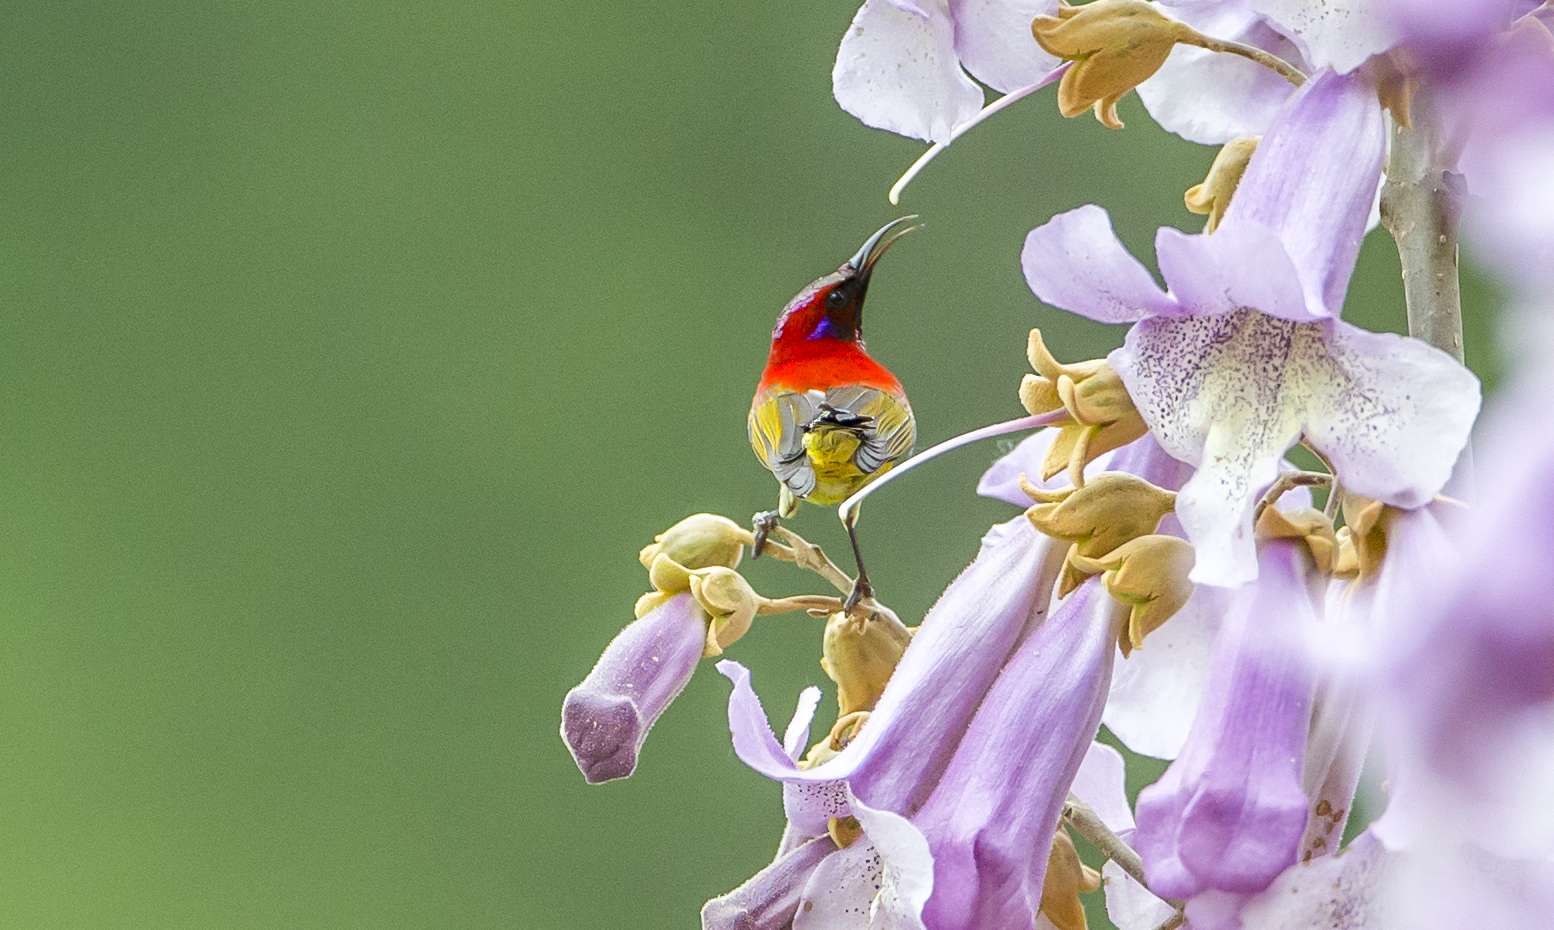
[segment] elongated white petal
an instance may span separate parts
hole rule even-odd
[[[1173,759],[1180,754],[1203,694],[1213,641],[1225,609],[1225,589],[1199,584],[1185,606],[1118,665],[1102,722],[1132,751],[1162,759]]]

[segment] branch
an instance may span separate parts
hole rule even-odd
[[[843,594],[851,593],[853,580],[827,556],[819,545],[811,543],[786,527],[779,524],[772,532],[781,539],[781,543],[769,541],[767,545],[768,553],[779,560],[788,561],[801,568],[814,572]]]
[[[1062,812],[1062,818],[1077,833],[1146,889],[1150,886],[1146,882],[1142,861],[1139,855],[1106,826],[1092,808],[1071,794]],[[1172,930],[1183,922],[1182,902],[1161,898],[1176,909],[1176,913],[1155,930]]]
[[[1458,362],[1464,360],[1458,263],[1458,225],[1462,195],[1461,176],[1434,164],[1432,140],[1423,118],[1411,128],[1395,123],[1385,185],[1381,192],[1381,220],[1396,242],[1402,268],[1410,334],[1453,356]]]
[[[1409,334],[1452,356],[1460,363],[1464,361],[1458,249],[1459,218],[1464,194],[1461,175],[1437,163],[1429,110],[1415,103],[1412,126],[1394,122],[1391,150],[1380,202],[1382,222],[1395,240],[1400,260],[1406,300]],[[1471,447],[1464,449],[1448,489],[1459,490],[1471,481],[1472,465]]]

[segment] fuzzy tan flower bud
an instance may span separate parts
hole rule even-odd
[[[1259,539],[1298,539],[1305,542],[1319,571],[1332,573],[1339,556],[1339,541],[1329,518],[1320,511],[1308,508],[1282,512],[1277,507],[1267,507],[1256,522],[1255,533]]]
[[[872,611],[834,612],[829,616],[823,637],[822,669],[836,683],[839,715],[844,716],[859,711],[872,710],[911,639],[911,633],[891,611],[877,605]]]
[[[1096,457],[1139,438],[1147,429],[1119,376],[1103,358],[1068,364],[1059,363],[1046,347],[1040,329],[1032,329],[1029,336],[1027,354],[1036,375],[1025,375],[1020,388],[1020,403],[1034,416],[1063,408],[1073,423],[1056,427],[1059,431],[1043,463],[1042,479],[1047,479],[1067,468],[1074,486],[1084,485],[1083,467]]]
[[[690,574],[689,587],[692,595],[710,617],[704,656],[716,656],[747,633],[764,600],[737,571],[719,566],[694,571]]]
[[[1192,32],[1185,25],[1164,14],[1158,6],[1145,0],[1099,0],[1077,7],[1061,2],[1056,17],[1036,17],[1031,28],[1037,43],[1050,54],[1076,63],[1061,78],[1058,93],[1059,111],[1068,118],[1093,108],[1097,119],[1110,128],[1123,128],[1115,110],[1119,98],[1156,73],[1178,40]]]
[[[1143,644],[1147,635],[1160,627],[1184,605],[1192,594],[1193,586],[1188,578],[1195,561],[1193,549],[1187,541],[1174,536],[1155,534],[1133,539],[1104,556],[1093,559],[1071,553],[1070,560],[1078,569],[1091,574],[1103,573],[1103,584],[1114,599],[1131,608],[1128,623],[1118,643],[1125,656]]]
[[[1218,227],[1253,154],[1260,140],[1260,136],[1243,136],[1226,143],[1215,157],[1204,180],[1186,191],[1184,197],[1186,208],[1193,213],[1207,216],[1205,231],[1212,232]]]
[[[1161,518],[1174,509],[1176,495],[1134,475],[1110,471],[1061,496],[1026,485],[1027,491],[1038,503],[1027,510],[1027,516],[1038,531],[1046,535],[1073,543],[1072,554],[1094,558],[1111,552],[1130,540],[1155,532]],[[1064,597],[1087,577],[1069,558],[1058,591]]]
[[[645,568],[650,568],[660,555],[666,556],[685,568],[691,570],[720,566],[728,568],[737,568],[742,558],[744,546],[753,545],[754,540],[751,531],[722,516],[709,513],[699,513],[686,517],[654,537],[654,542],[643,548],[639,554],[639,560]]]
[[[1099,890],[1102,883],[1100,873],[1081,862],[1073,842],[1066,830],[1060,828],[1054,837],[1049,856],[1039,910],[1058,930],[1087,930],[1087,922],[1081,894]]]
[[[1333,573],[1343,576],[1369,578],[1378,570],[1386,554],[1388,517],[1391,512],[1382,502],[1350,494],[1343,494],[1341,505],[1346,525],[1337,532],[1338,554],[1332,567]]]

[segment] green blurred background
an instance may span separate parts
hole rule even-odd
[[[556,734],[560,701],[623,622],[645,581],[634,554],[656,531],[693,510],[745,516],[770,504],[774,487],[747,450],[743,418],[774,313],[807,279],[832,268],[893,214],[883,192],[921,146],[864,128],[832,104],[828,72],[852,2],[616,4],[83,2],[12,3],[0,17],[3,266],[0,270],[0,604],[4,670],[0,690],[0,925],[16,927],[373,927],[678,928],[694,926],[700,901],[735,885],[767,859],[781,823],[777,789],[737,764],[725,740],[724,682],[705,668],[655,731],[633,780],[585,787]],[[1180,201],[1214,153],[1161,134],[1130,98],[1123,133],[1057,117],[1049,94],[1022,105],[969,136],[920,179],[905,203],[930,223],[885,262],[870,296],[869,342],[910,388],[924,444],[1015,413],[1026,329],[1041,324],[1063,358],[1100,355],[1122,335],[1038,305],[1017,272],[1023,233],[1055,212],[1098,199],[1143,254],[1161,222],[1197,228]],[[863,531],[882,596],[915,619],[1008,508],[969,496],[975,477],[1000,451],[990,444],[933,466],[873,502]],[[766,620],[734,649],[782,713],[799,686],[819,679],[816,624]],[[1352,320],[1394,330],[1403,319],[1391,244],[1371,238],[1348,301]],[[1499,299],[1471,278],[1472,361],[1492,372],[1482,318]],[[750,577],[772,594],[810,589],[808,578],[762,561]],[[796,527],[839,553],[843,538],[830,513],[807,509]]]

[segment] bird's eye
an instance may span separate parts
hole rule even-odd
[[[830,291],[826,298],[826,306],[830,309],[840,309],[847,305],[848,299],[848,293],[842,288],[838,287]]]

